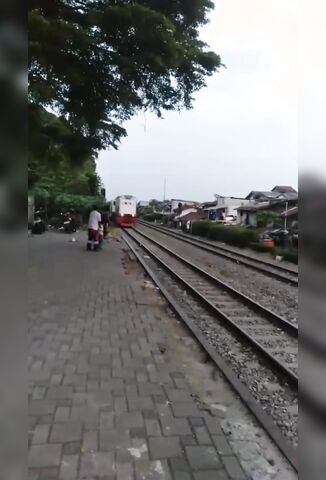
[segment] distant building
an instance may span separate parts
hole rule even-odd
[[[140,207],[144,208],[149,206],[150,204],[150,202],[148,201],[139,201],[137,205],[139,207]]]
[[[199,202],[193,201],[184,200],[178,199],[171,199],[170,204],[170,212],[172,213],[176,211],[178,208],[180,203],[182,206],[186,205],[190,207],[194,207],[199,205]]]
[[[289,200],[298,199],[298,193],[292,187],[288,186],[276,186],[270,191],[252,191],[247,195],[246,199],[256,202],[262,202],[275,200],[282,199]]]
[[[289,212],[292,211],[297,213],[297,198],[287,200],[283,198],[279,198],[271,201],[262,201],[239,207],[237,210],[237,223],[242,225],[246,225],[256,227],[257,225],[257,213],[260,211],[271,211],[282,217],[287,206]]]
[[[251,200],[240,197],[223,196],[219,195],[215,195],[216,199],[214,202],[204,202],[203,208],[206,213],[206,219],[214,218],[217,220],[224,220],[226,216],[231,216],[237,217],[237,209],[241,206],[246,205],[251,203]]]

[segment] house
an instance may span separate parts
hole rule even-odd
[[[280,199],[290,200],[298,198],[298,194],[296,190],[289,186],[276,186],[270,191],[252,191],[247,195],[246,199],[251,201],[258,202],[262,202],[275,200]]]
[[[257,226],[257,213],[260,211],[269,211],[274,213],[281,217],[282,214],[286,208],[291,209],[297,207],[297,197],[290,200],[279,198],[269,201],[261,201],[247,205],[239,207],[237,210],[237,223],[244,225],[255,227]]]
[[[137,205],[137,206],[141,208],[145,208],[149,206],[150,204],[150,202],[148,201],[139,201]]]
[[[237,209],[241,206],[248,205],[252,202],[250,200],[240,197],[227,196],[215,195],[216,199],[215,202],[206,202],[203,204],[203,208],[206,213],[206,218],[210,218],[214,217],[216,220],[222,220],[228,215],[232,215],[237,217]],[[212,212],[216,212],[216,214],[212,216]]]
[[[195,201],[191,201],[178,199],[171,199],[170,204],[170,212],[172,213],[176,211],[179,207],[179,204],[183,205],[182,206],[186,205],[190,207],[196,207],[200,204],[199,203]]]
[[[270,191],[275,192],[290,194],[288,193],[297,194],[297,192],[293,187],[289,186],[276,186]]]
[[[175,215],[172,220],[175,226],[184,225],[186,225],[188,221],[193,222],[201,220],[203,220],[207,217],[206,213],[203,209],[199,208],[185,208],[179,215]]]

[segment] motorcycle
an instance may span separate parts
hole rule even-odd
[[[59,214],[62,216],[62,224],[58,229],[58,230],[68,234],[75,233],[77,230],[76,223],[70,212],[68,212],[64,214],[63,213]]]
[[[35,214],[33,222],[31,226],[31,230],[32,234],[41,234],[45,232],[46,228],[45,222],[41,217],[41,211],[39,210],[35,212]]]

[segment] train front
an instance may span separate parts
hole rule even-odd
[[[125,228],[129,228],[134,226],[137,222],[137,202],[136,198],[130,195],[124,195],[116,198],[116,211],[115,220],[118,226]]]

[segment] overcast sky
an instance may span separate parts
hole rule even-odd
[[[201,201],[212,199],[214,194],[244,196],[251,190],[268,190],[277,184],[297,186],[297,121],[298,117],[297,32],[297,0],[216,0],[215,10],[211,15],[211,22],[202,30],[202,37],[216,53],[220,54],[227,67],[208,79],[207,86],[197,94],[193,110],[177,113],[166,113],[163,121],[150,114],[141,114],[127,123],[128,137],[124,139],[118,151],[102,151],[98,160],[98,169],[107,190],[107,198],[111,199],[121,194],[133,194],[140,200],[163,197],[164,176],[167,184],[166,197]]]

